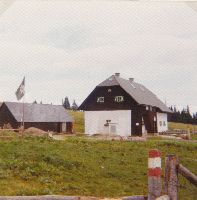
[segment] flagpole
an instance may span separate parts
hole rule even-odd
[[[21,121],[22,131],[22,138],[24,134],[24,129],[25,129],[24,125],[25,109],[25,104],[24,106],[25,102],[24,104],[25,98],[25,75],[23,79],[23,80],[20,85],[19,87],[15,93],[18,101],[22,99],[23,99],[22,106],[22,117]]]
[[[25,95],[23,96],[23,100],[22,107],[23,105],[22,118],[22,138],[24,135],[24,128],[25,130],[24,123],[24,116],[25,118],[24,113],[24,103]]]

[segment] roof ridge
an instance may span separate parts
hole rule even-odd
[[[160,110],[166,112],[170,112],[170,111],[166,105],[157,97],[158,96],[142,84],[140,83],[138,83],[133,80],[131,82],[131,80],[120,77],[121,76],[112,75],[100,84],[97,86],[109,86],[118,85],[135,100],[137,103],[142,104],[154,106],[160,108]]]
[[[44,104],[36,103],[24,102],[24,103],[25,104],[34,105],[48,106],[61,106],[63,105],[50,104],[51,103],[47,104],[42,103]],[[23,102],[15,102],[7,101],[3,101],[5,102],[0,102],[1,103],[5,103],[5,104],[9,103],[14,104],[24,104],[22,103]]]

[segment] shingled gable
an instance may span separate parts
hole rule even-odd
[[[24,121],[27,122],[73,122],[73,120],[68,114],[64,108],[64,107],[60,105],[40,104],[35,104],[25,103],[24,106]],[[4,102],[4,103],[12,114],[16,120],[17,122],[21,122],[22,116],[22,103],[10,102]]]
[[[127,80],[115,75],[113,75],[98,85],[97,87],[109,86],[113,86],[118,85],[130,95],[138,104],[145,105],[149,105],[154,107],[158,107],[162,112],[167,112],[171,113],[171,111],[162,101],[158,99],[158,97],[144,86],[131,80]]]

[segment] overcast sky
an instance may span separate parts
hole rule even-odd
[[[71,102],[75,99],[79,105],[94,88],[98,84],[116,72],[120,72],[123,78],[133,77],[135,81],[143,84],[152,91],[163,101],[166,99],[168,105],[175,105],[178,107],[189,105],[192,111],[197,111],[197,13],[190,7],[184,3],[176,2],[161,3],[159,2],[146,3],[138,2],[105,2],[101,1],[99,2],[41,1],[29,1],[17,1],[10,6],[0,17],[0,101],[16,101],[15,92],[21,81],[24,75],[26,78],[26,102],[32,102],[36,99],[38,102],[60,104],[63,97],[68,96]]]

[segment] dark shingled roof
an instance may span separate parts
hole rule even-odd
[[[158,99],[158,97],[144,86],[141,84],[137,83],[133,81],[127,80],[115,75],[113,75],[98,85],[97,87],[107,86],[111,86],[118,85],[128,93],[137,103],[145,105],[149,105],[154,107],[158,107],[161,111],[166,112],[171,112],[171,111],[162,101]]]
[[[24,106],[24,121],[27,122],[73,122],[73,119],[72,119],[64,108],[63,106],[59,105],[41,104],[29,103],[25,103]],[[21,122],[22,117],[23,105],[22,103],[10,102],[4,102],[5,104],[18,122]]]

